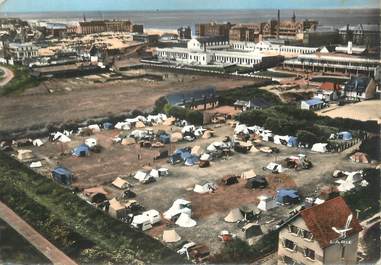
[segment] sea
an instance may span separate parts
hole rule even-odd
[[[254,23],[276,19],[277,13],[277,9],[253,9],[251,10],[206,10],[166,11],[162,10],[150,11],[106,11],[66,12],[40,12],[20,13],[0,12],[0,17],[19,17],[25,20],[34,21],[41,20],[45,20],[57,22],[73,22],[87,20],[97,20],[128,19],[137,24],[142,24],[147,28],[176,30],[180,26],[190,26],[194,29],[195,23],[205,23],[213,21],[220,23],[227,22],[236,23]],[[320,25],[339,27],[347,25],[368,24],[380,24],[380,9],[330,9],[326,10],[320,9],[299,9],[295,11],[297,20],[302,20],[307,19],[314,20],[318,20]],[[294,10],[286,9],[281,9],[281,20],[291,19]]]

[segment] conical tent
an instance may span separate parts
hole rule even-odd
[[[175,230],[165,230],[163,233],[163,241],[167,243],[173,243],[177,242],[181,240],[181,238],[177,233]]]
[[[231,210],[228,215],[224,218],[225,222],[234,223],[244,219],[244,218],[241,212],[238,208]]]
[[[197,222],[194,220],[188,215],[184,213],[181,213],[181,214],[175,223],[181,227],[190,228],[188,227],[193,227],[197,225]]]

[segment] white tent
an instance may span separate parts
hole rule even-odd
[[[267,168],[268,170],[280,173],[284,172],[282,165],[272,162],[271,162],[266,166],[266,170]]]
[[[211,157],[209,154],[202,154],[200,158],[201,161],[209,161]]]
[[[54,135],[53,139],[54,141],[58,141],[57,140],[63,143],[66,143],[71,141],[71,139],[67,136],[64,134],[60,132],[58,132]]]
[[[33,145],[39,147],[43,145],[43,144],[42,140],[38,139],[34,139],[36,140],[33,140]]]
[[[341,192],[346,192],[351,190],[355,188],[354,184],[352,182],[348,182],[344,181],[336,188]]]
[[[163,235],[163,241],[167,243],[173,243],[177,242],[181,240],[181,238],[177,233],[175,230],[164,230]]]
[[[259,210],[263,211],[267,211],[273,208],[277,207],[277,205],[274,199],[271,197],[263,195],[262,195],[257,198],[260,200],[260,201],[257,207]]]
[[[312,146],[311,151],[315,152],[324,153],[328,151],[327,149],[327,145],[329,144],[326,143],[317,143]]]
[[[187,132],[194,132],[196,129],[194,125],[186,125],[188,126],[184,126],[181,131],[182,134],[185,134]]]
[[[96,146],[97,144],[97,140],[94,138],[89,138],[85,140],[85,144],[91,148]]]
[[[140,181],[140,182],[144,180],[145,179],[147,174],[146,173],[141,171],[137,171],[135,175],[134,174],[134,178]]]
[[[176,223],[178,226],[188,228],[193,227],[197,225],[197,222],[191,218],[188,214],[182,213],[181,213],[179,217],[176,222]]]
[[[206,183],[203,185],[196,184],[193,190],[194,192],[202,194],[211,192],[215,190],[216,189],[216,185],[213,183]]]
[[[191,207],[190,209],[191,202],[188,201],[183,199],[176,199],[170,209],[165,212],[164,213],[163,215],[165,219],[170,220],[176,215],[184,213],[190,216],[191,216]]]
[[[244,124],[237,124],[236,128],[234,130],[234,134],[238,134],[242,133],[245,134],[249,134],[249,131],[246,125]]]
[[[99,126],[100,125],[94,124],[93,125],[89,125],[88,128],[92,130],[94,132],[100,132],[101,130]]]
[[[160,168],[158,169],[159,175],[160,176],[165,176],[169,174],[169,172],[167,168]]]
[[[42,165],[41,161],[36,161],[38,162],[33,162],[30,164],[30,168],[38,168],[42,167]]]
[[[149,174],[150,176],[156,179],[160,178],[159,177],[159,171],[155,169],[152,169]]]
[[[126,122],[118,122],[114,127],[119,130],[130,130],[130,124]]]
[[[224,218],[225,222],[234,223],[235,223],[244,219],[244,217],[241,212],[238,208],[234,208],[236,209],[231,210],[228,215]]]

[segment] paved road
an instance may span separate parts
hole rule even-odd
[[[0,65],[0,69],[4,72],[3,78],[4,79],[0,80],[0,87],[4,86],[14,78],[14,73],[9,69],[5,67],[1,66]]]
[[[22,219],[14,212],[8,207],[4,203],[0,202],[0,218],[6,222],[21,235],[35,247],[44,255],[55,265],[78,265],[74,261],[67,256],[60,250],[53,245],[33,228]]]

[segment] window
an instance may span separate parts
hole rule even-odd
[[[287,256],[283,256],[283,262],[288,265],[295,265],[296,263],[293,259]]]
[[[305,240],[312,241],[313,237],[313,234],[310,232],[306,230],[303,230],[302,233],[302,235]]]
[[[284,247],[289,250],[294,251],[295,251],[296,247],[296,244],[292,241],[288,239],[285,239],[284,242]]]
[[[312,260],[315,260],[315,251],[308,248],[305,248],[304,251],[304,256]]]
[[[298,235],[299,231],[299,230],[296,226],[292,225],[289,225],[288,228],[289,232],[294,235]]]

